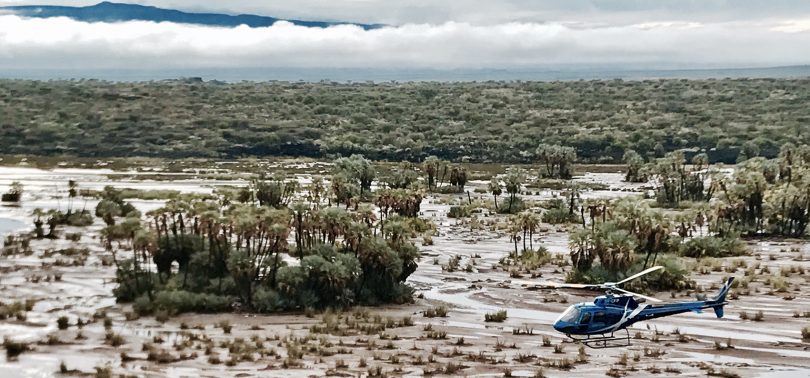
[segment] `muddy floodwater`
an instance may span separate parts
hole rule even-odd
[[[417,293],[413,304],[363,309],[391,318],[411,317],[413,325],[388,330],[385,335],[355,336],[316,335],[331,353],[305,354],[299,366],[284,366],[286,351],[279,340],[288,336],[302,337],[323,320],[321,314],[182,314],[162,322],[152,317],[133,318],[131,305],[116,303],[113,294],[115,270],[98,235],[105,224],[98,218],[87,228],[60,227],[59,234],[82,233],[80,240],[54,239],[31,240],[31,254],[0,255],[0,303],[36,300],[25,316],[0,319],[0,337],[29,343],[30,349],[12,361],[0,353],[0,377],[40,377],[111,373],[150,377],[258,377],[369,376],[378,368],[388,376],[493,376],[602,377],[611,372],[616,376],[673,376],[810,377],[810,343],[802,340],[801,329],[810,325],[810,288],[810,244],[803,240],[775,240],[751,241],[752,255],[721,261],[723,268],[691,276],[707,295],[711,295],[725,276],[743,277],[744,269],[731,270],[731,260],[741,260],[743,265],[758,263],[777,273],[783,267],[799,267],[804,273],[790,277],[788,291],[775,293],[763,284],[764,277],[751,283],[749,295],[737,295],[726,308],[726,317],[718,320],[712,312],[681,314],[631,326],[632,345],[624,348],[583,350],[552,329],[551,324],[570,304],[593,300],[588,293],[529,289],[541,282],[564,282],[565,272],[556,265],[543,266],[540,277],[513,277],[497,265],[514,247],[507,234],[487,225],[501,220],[485,212],[475,214],[476,224],[446,217],[452,201],[470,200],[464,195],[428,195],[421,207],[422,216],[434,222],[438,229],[430,246],[417,241],[422,256],[417,270],[407,280]],[[227,163],[222,163],[202,174],[198,171],[167,172],[138,169],[119,171],[101,168],[43,170],[24,166],[0,166],[0,193],[16,180],[25,186],[21,203],[0,205],[0,238],[32,230],[34,209],[94,209],[97,199],[80,197],[67,204],[67,180],[75,180],[81,189],[100,190],[107,186],[148,190],[171,190],[187,193],[212,193],[218,188],[247,185],[247,177],[231,171]],[[623,183],[621,173],[587,173],[574,179],[584,185],[599,184],[598,189],[584,189],[582,198],[613,198],[643,195],[644,185]],[[569,230],[578,225],[543,225],[532,242],[567,258]],[[240,340],[263,344],[268,352],[228,365],[229,346]],[[523,198],[528,202],[558,197],[559,191],[531,187]],[[176,357],[171,361],[154,360],[146,354],[147,342]],[[696,292],[656,293],[664,301],[693,301]],[[162,206],[163,200],[128,200],[144,213]],[[483,180],[467,184],[471,198],[492,196],[483,192],[488,182]],[[502,323],[484,323],[484,314],[506,309],[509,317]],[[448,308],[447,317],[425,318],[423,311],[443,305]],[[87,248],[86,260],[75,264],[77,257],[53,252]],[[109,328],[125,340],[118,347],[104,341]],[[463,268],[449,272],[442,267],[458,255]],[[293,166],[300,181],[308,182],[307,166]],[[56,319],[67,315],[71,326],[60,331]],[[741,319],[740,313],[752,314],[762,310],[762,320]],[[428,329],[447,333],[445,338],[425,338]],[[228,334],[215,325],[225,320],[234,326]],[[93,318],[102,311],[112,320],[108,325]],[[210,351],[200,342],[209,339]]]

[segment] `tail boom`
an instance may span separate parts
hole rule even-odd
[[[702,310],[710,308],[714,310],[716,316],[721,319],[724,315],[724,307],[727,303],[726,298],[733,282],[733,277],[728,279],[719,292],[714,298],[710,300],[690,302],[661,304],[662,305],[648,305],[644,307],[642,311],[628,321],[628,325],[640,321],[649,320],[661,317],[679,314],[689,312],[702,312]]]

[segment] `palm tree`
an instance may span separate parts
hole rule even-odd
[[[567,179],[572,176],[572,168],[573,164],[576,159],[576,153],[575,148],[555,145],[540,144],[534,153],[545,167],[546,177]]]
[[[140,281],[138,277],[141,275],[141,267],[146,267],[145,278],[149,281],[146,286],[147,290],[147,294],[152,300],[152,290],[150,266],[148,262],[149,257],[153,256],[158,246],[157,241],[153,233],[143,229],[139,229],[132,238],[133,254],[132,260],[134,277],[136,288],[136,292],[140,292]]]
[[[516,215],[514,215],[509,218],[509,228],[508,228],[510,235],[510,239],[514,245],[514,257],[517,258],[518,256],[518,243],[520,239],[519,233],[523,230],[520,217]]]
[[[345,203],[347,210],[351,204],[353,199],[358,195],[358,193],[362,194],[362,192],[357,185],[349,181],[342,175],[334,175],[332,179],[332,190],[338,204]]]
[[[627,150],[623,156],[623,160],[627,165],[627,172],[625,177],[625,181],[630,182],[645,182],[647,178],[643,172],[644,164],[644,159],[636,151],[632,150]]]
[[[45,215],[45,213],[41,208],[37,208],[33,210],[32,215],[34,216],[35,234],[37,239],[42,239],[44,236],[44,231],[43,227],[44,223],[41,217]]]
[[[69,180],[68,183],[68,195],[69,199],[68,204],[67,216],[70,216],[72,213],[72,206],[73,200],[78,194],[78,185],[76,181],[74,180]]]
[[[436,156],[430,156],[426,158],[422,165],[422,168],[426,175],[427,181],[428,191],[432,192],[436,185],[436,180],[439,169],[440,161]]]
[[[354,213],[355,219],[364,223],[369,230],[373,230],[375,236],[376,236],[377,226],[376,222],[377,220],[377,216],[373,206],[368,204],[361,204],[358,208]]]
[[[310,184],[307,189],[308,191],[308,199],[313,206],[313,208],[319,208],[322,198],[326,191],[324,184],[323,178],[320,176],[314,176]]]
[[[489,191],[493,194],[494,197],[496,212],[498,208],[498,205],[497,200],[498,196],[502,194],[502,189],[500,181],[496,176],[493,176],[490,181],[489,185],[488,186]]]
[[[336,239],[344,234],[346,228],[350,220],[347,212],[340,208],[328,208],[321,211],[322,219],[321,217],[323,231],[326,237],[326,241],[331,245],[335,245]]]
[[[590,269],[596,257],[594,250],[594,239],[592,230],[580,229],[571,233],[569,241],[569,247],[572,264],[574,268],[580,271],[586,271]]]
[[[301,202],[295,202],[291,207],[293,214],[293,221],[292,225],[295,229],[295,239],[297,252],[302,260],[303,258],[303,250],[305,227],[305,217],[307,217],[310,210],[308,206]]]
[[[344,240],[346,248],[349,251],[354,252],[355,256],[359,253],[359,249],[362,244],[364,240],[370,233],[370,229],[364,223],[357,221],[353,221],[346,227]]]
[[[116,203],[110,200],[104,200],[100,201],[96,208],[96,215],[101,218],[109,227],[115,224],[115,217],[120,216],[121,212],[120,206]]]
[[[536,214],[532,213],[528,213],[524,221],[529,232],[529,247],[531,251],[534,251],[533,244],[533,236],[537,229],[540,223],[540,218]]]
[[[580,186],[574,182],[569,185],[569,190],[567,194],[569,205],[569,215],[574,215],[574,211],[576,207],[576,203],[581,200],[581,195]]]
[[[371,161],[370,161],[361,155],[355,154],[348,158],[340,158],[335,161],[336,174],[341,174],[358,184],[360,196],[361,196],[367,191],[371,189],[371,185],[376,175],[376,172]]]
[[[520,169],[511,170],[504,180],[506,190],[510,197],[508,211],[511,213],[513,205],[518,193],[519,193],[525,180],[525,176]]]
[[[465,168],[460,166],[454,166],[451,170],[450,175],[450,179],[449,184],[454,187],[455,187],[457,192],[463,192],[468,179],[467,172]]]
[[[607,248],[604,249],[600,259],[602,266],[612,272],[624,272],[632,265],[635,248],[635,243],[633,238],[624,230],[613,230],[608,232],[605,238]]]

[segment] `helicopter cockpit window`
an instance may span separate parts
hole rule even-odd
[[[605,313],[603,312],[596,312],[594,315],[594,322],[599,323],[604,323],[606,319],[605,318]]]
[[[589,312],[585,312],[582,317],[580,321],[580,324],[588,324],[590,321],[591,317],[591,313]]]
[[[566,311],[560,318],[560,320],[569,323],[577,322],[575,321],[579,318],[580,312],[578,308],[571,306]]]

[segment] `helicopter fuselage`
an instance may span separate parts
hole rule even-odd
[[[723,307],[726,303],[725,297],[730,287],[732,280],[730,279],[715,298],[710,300],[663,304],[655,305],[637,302],[632,295],[606,295],[597,297],[593,303],[581,303],[570,306],[553,324],[554,329],[567,335],[590,335],[607,334],[624,329],[637,322],[688,312],[700,312],[705,309],[712,308],[719,319],[723,316]]]

